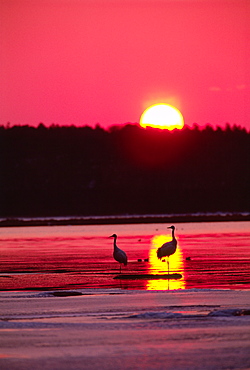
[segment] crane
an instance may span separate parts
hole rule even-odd
[[[174,227],[173,225],[167,228],[172,229],[172,240],[163,244],[157,251],[157,256],[160,260],[161,259],[164,257],[168,257],[167,261],[168,265],[168,275],[169,273],[169,256],[175,253],[176,251],[177,245],[177,241],[175,238],[174,232],[175,230],[175,225]]]
[[[117,235],[116,234],[112,234],[114,235],[109,236],[114,238],[114,247],[113,256],[116,261],[119,262],[120,266],[120,274],[121,272],[121,264],[123,263],[125,267],[127,264],[127,256],[125,252],[119,248],[118,247],[116,243],[117,237]]]

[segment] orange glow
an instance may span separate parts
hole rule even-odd
[[[140,126],[145,127],[149,126],[155,128],[172,130],[175,129],[182,129],[184,125],[184,121],[183,117],[181,113],[178,109],[171,105],[167,104],[154,104],[146,109],[141,116],[140,121]]]
[[[170,265],[170,274],[175,273],[180,273],[183,277],[180,279],[169,279],[149,280],[147,283],[146,290],[152,290],[185,289],[184,269],[183,256],[182,251],[178,242],[177,250],[174,254],[169,257]],[[168,235],[157,235],[152,238],[151,243],[151,247],[149,253],[149,267],[150,273],[159,275],[168,274],[167,259],[165,263],[157,258],[157,249],[163,244],[173,239]]]

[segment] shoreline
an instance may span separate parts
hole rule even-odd
[[[229,221],[233,222],[242,221],[250,221],[250,213],[246,212],[244,213],[222,213],[224,214],[216,213],[193,214],[159,215],[127,215],[105,216],[91,216],[87,217],[83,216],[61,217],[38,217],[32,218],[12,217],[0,219],[0,227],[14,227],[37,226],[69,226],[94,225],[129,224],[165,223],[182,223],[205,222],[222,222]]]

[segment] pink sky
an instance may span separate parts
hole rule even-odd
[[[61,125],[73,124],[94,126],[98,122],[102,127],[130,122],[138,122],[141,114],[146,107],[154,103],[163,102],[175,105],[182,112],[186,124],[191,125],[195,122],[201,125],[208,123],[221,126],[227,123],[240,125],[250,130],[249,68],[250,22],[250,0],[64,0],[0,0],[1,63],[0,86],[0,124],[27,124],[36,126],[41,122],[48,126],[53,123]]]

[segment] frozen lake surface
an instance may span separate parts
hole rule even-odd
[[[170,291],[143,291],[116,289],[80,289],[64,291],[65,296],[57,295],[60,291],[32,292],[0,292],[0,368],[6,370],[38,369],[47,370],[114,369],[179,370],[200,369],[204,370],[225,369],[250,369],[249,349],[250,345],[250,312],[249,291],[229,290],[190,289]]]
[[[163,278],[167,273],[167,263],[157,259],[156,251],[159,246],[171,238],[171,232],[165,224],[130,224],[124,225],[19,227],[1,228],[0,247],[0,290],[56,289],[89,288],[112,288],[154,290],[167,290],[199,288],[250,289],[250,222],[218,222],[216,223],[191,223],[175,224],[178,243],[177,252],[170,259],[170,273],[178,274],[182,278],[170,279]],[[126,252],[128,257],[128,266],[122,269],[124,274],[131,274],[131,279],[115,279],[119,274],[119,264],[112,258],[113,248],[113,240],[108,237],[114,233],[118,234],[117,245]],[[142,279],[142,276],[154,275],[155,279]]]
[[[128,370],[142,369],[149,370],[179,370],[250,369],[250,325],[250,222],[219,222],[215,223],[195,223],[175,224],[178,247],[176,254],[170,257],[170,272],[181,275],[178,279],[166,279],[167,264],[156,259],[156,250],[162,243],[170,238],[169,225],[153,224],[90,226],[68,226],[1,228],[0,251],[0,368],[4,370],[28,369],[55,370],[101,369]],[[119,264],[112,258],[113,240],[108,237],[114,233],[118,234],[117,245],[127,252],[129,262],[122,274],[131,275],[131,279],[119,279]]]

